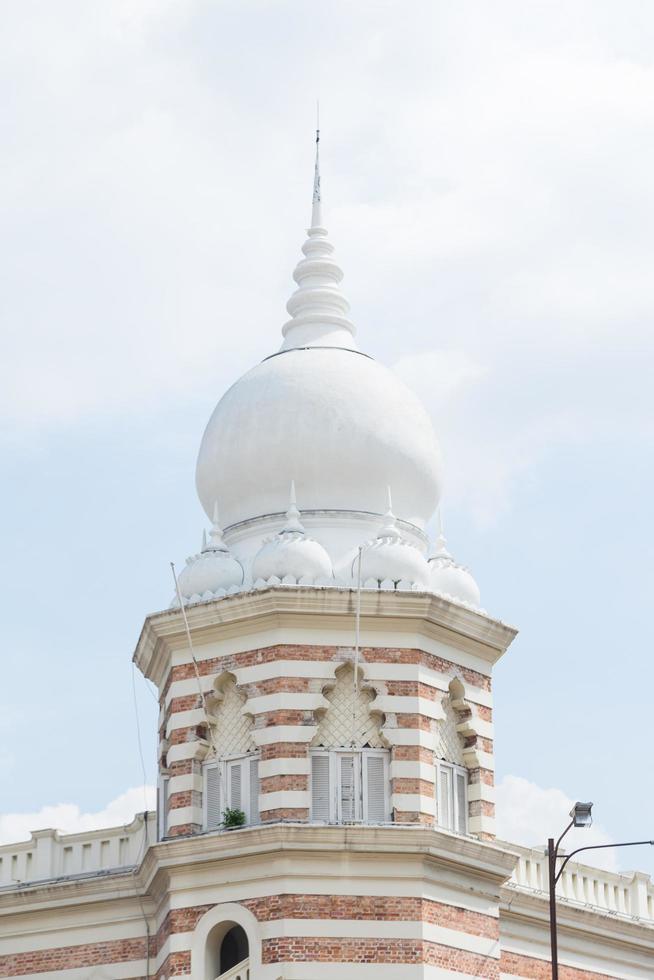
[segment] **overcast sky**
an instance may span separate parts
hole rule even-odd
[[[188,0],[6,0],[0,7],[0,251],[3,655],[0,701],[0,837],[13,840],[30,828],[55,824],[70,829],[126,819],[144,800],[132,698],[131,656],[145,614],[167,606],[171,592],[169,563],[197,550],[204,518],[194,490],[194,464],[202,431],[216,401],[238,375],[276,349],[310,208],[315,100],[321,99],[323,190],[328,224],[363,349],[396,368],[426,401],[443,444],[448,469],[444,514],[450,548],[476,574],[488,612],[519,627],[521,633],[495,672],[495,710],[500,833],[533,844],[562,828],[570,799],[593,799],[598,827],[584,841],[653,837],[651,769],[653,671],[651,642],[653,445],[654,6],[645,0],[538,2],[271,2]],[[155,780],[156,704],[139,674],[136,685],[148,785]],[[654,868],[649,852],[619,854],[621,865]]]

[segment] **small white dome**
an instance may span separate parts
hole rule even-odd
[[[471,573],[464,567],[455,562],[445,545],[445,540],[441,533],[438,540],[435,554],[429,561],[431,572],[431,587],[434,592],[476,608],[480,607],[481,598],[479,588]]]
[[[319,542],[307,536],[304,528],[300,521],[300,514],[296,505],[294,484],[292,484],[290,504],[283,529],[278,534],[264,542],[254,559],[252,569],[252,579],[255,583],[260,580],[267,581],[275,576],[278,580],[291,579],[308,583],[320,579],[333,579],[333,566],[328,553]]]
[[[214,507],[214,523],[210,536],[210,542],[206,543],[206,534],[203,538],[203,547],[201,553],[189,558],[186,565],[178,577],[179,590],[184,600],[228,590],[242,585],[244,578],[243,566],[229,551],[224,543],[218,521],[217,509]]]
[[[364,585],[372,580],[378,582],[391,581],[397,584],[401,581],[415,585],[422,589],[428,589],[430,577],[428,564],[425,558],[417,548],[403,540],[391,508],[389,491],[389,504],[383,525],[376,539],[365,546],[361,556],[361,580]],[[354,561],[353,572],[359,574]]]

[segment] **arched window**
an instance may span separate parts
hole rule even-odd
[[[464,741],[458,730],[461,720],[458,705],[463,695],[462,683],[455,678],[449,686],[449,693],[442,702],[445,718],[440,722],[435,754],[436,776],[436,821],[439,826],[462,834],[467,834],[467,799],[468,773],[464,763],[463,749]]]
[[[221,827],[225,810],[242,811],[246,824],[259,823],[259,781],[258,766],[259,760],[252,734],[253,724],[251,716],[244,713],[245,700],[238,691],[235,678],[232,674],[226,673],[216,680],[214,696],[209,703],[211,712],[212,741],[218,755],[207,760],[203,767],[204,827],[209,830]]]
[[[334,686],[324,692],[329,705],[320,719],[317,732],[310,749],[311,767],[311,820],[332,823],[386,823],[390,818],[389,751],[385,748],[380,728],[381,715],[371,708],[375,692],[355,682],[353,666],[348,664],[337,670]]]

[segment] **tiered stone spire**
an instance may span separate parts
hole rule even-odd
[[[319,153],[319,128],[316,132],[316,153],[313,190],[311,226],[308,230],[308,238],[302,248],[305,257],[297,265],[293,276],[298,288],[287,302],[287,309],[292,318],[281,328],[284,339],[281,350],[308,347],[339,347],[356,350],[357,346],[354,340],[355,328],[347,316],[350,306],[340,289],[343,273],[333,257],[334,248],[327,238],[327,230],[322,223],[322,207]]]

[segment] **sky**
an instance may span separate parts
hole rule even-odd
[[[310,211],[316,98],[320,98],[322,186],[326,217],[362,348],[397,371],[421,395],[434,421],[447,461],[443,515],[450,550],[475,572],[487,611],[521,630],[494,673],[499,834],[519,842],[538,845],[564,827],[571,800],[593,800],[596,824],[578,845],[654,837],[651,768],[653,667],[649,617],[654,580],[652,547],[653,441],[654,7],[644,1],[388,0],[329,3],[185,0],[7,0],[0,7],[0,331],[1,599],[4,636],[0,698],[0,839],[14,840],[43,825],[71,830],[122,822],[153,801],[157,706],[150,684],[132,670],[131,657],[145,615],[167,606],[173,591],[169,563],[197,550],[205,520],[194,490],[195,459],[204,427],[219,396],[243,372],[276,349]],[[654,869],[650,850],[605,852],[610,867]]]

